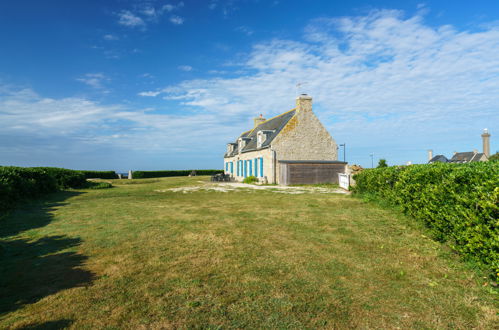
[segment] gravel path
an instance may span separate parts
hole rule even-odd
[[[162,192],[170,191],[177,192],[188,193],[203,190],[226,192],[234,191],[242,189],[267,190],[278,193],[294,194],[317,193],[321,193],[328,194],[332,193],[339,194],[350,194],[350,192],[340,188],[330,188],[306,186],[290,186],[268,185],[261,185],[230,182],[223,182],[215,183],[211,182],[207,183],[203,181],[201,185],[173,188],[169,189],[157,190],[155,191]]]

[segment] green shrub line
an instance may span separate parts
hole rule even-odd
[[[84,174],[86,179],[92,179],[96,178],[101,179],[116,179],[119,177],[118,176],[115,171],[92,171],[82,170],[84,171],[79,171],[82,172]]]
[[[133,171],[133,175],[132,175],[134,179],[151,178],[165,177],[188,176],[193,170],[158,170],[160,171]],[[222,173],[225,171],[221,170],[207,169],[209,170],[194,170],[197,175],[212,175]]]
[[[405,213],[421,221],[429,228],[435,239],[444,242],[448,242],[452,249],[458,252],[468,260],[472,260],[492,271],[495,279],[499,279],[499,162],[476,162],[465,164],[451,164],[439,163],[424,165],[398,166],[365,170],[353,176],[356,182],[354,189],[355,194],[371,195],[392,205],[400,206]]]
[[[60,190],[70,188],[81,188],[86,186],[86,180],[84,174],[79,171],[70,170],[66,169],[49,167],[43,167],[25,168],[9,166],[2,166],[0,169],[0,211],[8,210],[21,200],[39,197],[46,194]]]

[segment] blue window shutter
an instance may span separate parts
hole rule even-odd
[[[233,174],[233,162],[230,162],[230,173]]]
[[[260,160],[260,176],[263,177],[264,177],[263,166],[263,157],[261,157]]]
[[[255,174],[254,172],[255,177],[258,177],[258,169],[257,164],[258,166],[257,162],[257,158],[255,158],[254,161],[254,170]]]
[[[253,174],[252,161],[250,160],[248,160],[249,168],[249,175],[252,176]]]

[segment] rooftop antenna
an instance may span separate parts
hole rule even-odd
[[[296,94],[297,98],[300,94],[302,94],[303,91],[301,89],[302,86],[308,83],[306,82],[298,82],[296,85]]]

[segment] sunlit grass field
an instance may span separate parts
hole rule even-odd
[[[202,184],[208,177],[131,180],[115,180],[111,189],[70,191],[54,194],[45,199],[25,204],[0,220],[0,328],[68,328],[83,329],[108,328],[156,329],[165,328],[413,328],[491,329],[499,324],[497,296],[488,288],[479,273],[470,269],[444,246],[429,239],[420,226],[402,215],[346,195],[313,193],[289,194],[260,190],[171,192],[168,188]]]

